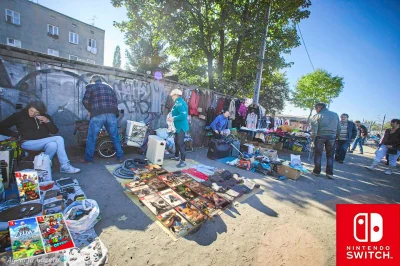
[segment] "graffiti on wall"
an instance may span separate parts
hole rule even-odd
[[[82,104],[85,91],[85,87],[90,81],[90,77],[97,73],[84,72],[74,69],[63,68],[37,63],[28,62],[24,63],[20,61],[16,62],[8,58],[6,59],[0,58],[0,119],[4,119],[16,111],[16,107],[19,103],[24,107],[29,101],[36,100],[41,100],[46,104],[48,111],[59,128],[62,135],[71,133],[76,120],[88,119],[88,113]],[[169,86],[157,81],[144,81],[137,79],[130,79],[109,75],[103,75],[105,81],[113,87],[118,99],[119,109],[124,109],[125,113],[125,119],[143,121],[150,117],[154,120],[152,124],[152,128],[165,127],[166,125],[165,120],[166,114],[163,106],[166,101]]]

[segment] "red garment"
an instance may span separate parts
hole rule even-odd
[[[193,168],[189,168],[181,171],[187,174],[191,175],[195,177],[206,181],[208,180],[208,176],[201,172],[200,172]]]
[[[199,112],[197,110],[199,105],[200,95],[194,90],[193,89],[191,96],[189,100],[189,114],[192,115],[198,116],[199,114]]]
[[[224,107],[225,100],[224,98],[220,98],[218,101],[216,109],[216,116],[218,116],[220,114]]]

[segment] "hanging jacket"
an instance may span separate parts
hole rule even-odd
[[[231,100],[228,110],[230,112],[229,119],[231,120],[235,120],[236,115],[236,111],[235,102],[234,100]]]
[[[198,109],[200,97],[199,93],[196,92],[196,90],[193,90],[191,96],[189,100],[189,114],[192,115],[198,116],[199,114]]]
[[[216,115],[219,115],[223,109],[224,107],[225,100],[224,98],[220,98],[218,101],[216,109]]]
[[[244,117],[246,117],[247,111],[247,109],[244,102],[242,102],[239,108],[238,112],[239,116]]]
[[[207,110],[207,113],[206,126],[209,126],[214,120],[216,116],[215,111],[215,107],[214,109],[211,105]]]
[[[229,108],[231,101],[229,98],[226,98],[225,97],[223,110],[224,112],[229,110]]]

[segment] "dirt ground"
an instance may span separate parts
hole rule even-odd
[[[201,163],[241,173],[245,177],[252,178],[261,185],[262,191],[233,207],[211,221],[206,222],[198,231],[175,242],[156,224],[150,219],[124,194],[121,186],[103,165],[116,163],[114,159],[107,160],[98,158],[93,165],[73,164],[82,168],[82,173],[76,175],[88,197],[97,201],[100,207],[103,219],[95,226],[96,231],[109,249],[109,265],[267,265],[335,265],[336,203],[400,203],[400,174],[388,176],[382,172],[383,164],[377,172],[370,172],[362,168],[370,163],[373,156],[373,149],[366,147],[364,155],[349,154],[344,164],[335,164],[335,180],[328,180],[323,177],[315,177],[310,174],[303,175],[297,180],[277,181],[261,175],[232,167],[207,159],[206,150],[198,148],[193,153],[188,153],[188,157]],[[308,168],[312,169],[307,160],[308,155],[304,154],[302,160]],[[288,158],[289,153],[279,152],[280,158]],[[138,155],[128,152],[126,158],[138,157]],[[63,176],[54,169],[54,178]],[[123,214],[128,218],[124,221],[117,221]],[[78,160],[74,155],[71,160]]]

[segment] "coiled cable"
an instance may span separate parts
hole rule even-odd
[[[133,179],[135,178],[135,174],[132,169],[143,168],[148,165],[147,164],[147,160],[139,159],[127,159],[119,166],[114,169],[113,174],[115,176],[119,178],[126,179]]]

